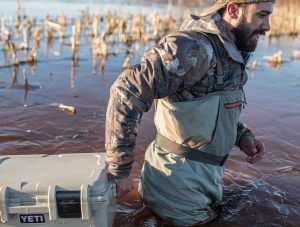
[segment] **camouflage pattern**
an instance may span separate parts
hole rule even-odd
[[[107,155],[107,161],[109,164],[109,171],[114,178],[121,178],[126,177],[130,174],[131,166],[134,160],[133,151],[137,134],[137,129],[144,112],[150,109],[154,99],[164,99],[170,102],[190,100],[204,95],[207,93],[214,92],[215,82],[214,74],[216,70],[216,58],[210,41],[202,34],[198,31],[214,34],[216,35],[214,39],[218,44],[222,57],[223,68],[226,73],[224,85],[224,90],[232,91],[241,89],[247,80],[247,75],[244,70],[249,54],[239,52],[230,38],[225,25],[221,17],[217,13],[213,17],[205,20],[194,16],[189,20],[183,24],[179,32],[175,32],[164,37],[156,46],[145,52],[140,65],[136,65],[131,68],[124,71],[115,82],[111,88],[110,93],[110,98],[106,118],[106,139],[105,143]],[[240,138],[245,134],[249,135],[251,132],[243,124],[239,123],[237,128],[238,134],[236,144],[237,146]]]

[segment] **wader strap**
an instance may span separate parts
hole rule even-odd
[[[202,32],[202,34],[206,37],[207,37],[211,44],[213,48],[215,55],[216,53],[217,63],[217,69],[214,75],[216,79],[216,82],[215,87],[216,91],[220,91],[224,89],[224,74],[222,65],[221,56],[219,49],[216,44],[214,39],[211,34],[206,33]]]
[[[228,154],[224,156],[219,156],[206,153],[199,150],[183,146],[172,141],[162,135],[158,133],[157,134],[155,140],[156,145],[157,145],[164,149],[165,150],[185,158],[195,161],[203,163],[208,164],[219,166],[223,166],[228,157]]]

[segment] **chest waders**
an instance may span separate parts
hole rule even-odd
[[[156,109],[154,117],[154,121],[157,129],[157,135],[155,140],[150,144],[145,155],[145,160],[141,176],[140,192],[146,206],[148,206],[155,212],[164,219],[168,220],[177,226],[189,226],[204,221],[213,216],[213,211],[211,207],[222,200],[222,188],[220,182],[224,173],[223,165],[236,140],[237,129],[237,125],[243,102],[243,90],[227,91],[223,91],[224,75],[219,50],[215,43],[209,35],[206,35],[213,45],[214,51],[217,57],[217,69],[215,75],[216,79],[215,88],[216,92],[210,93],[190,101],[178,102],[172,102],[162,99],[156,100]]]

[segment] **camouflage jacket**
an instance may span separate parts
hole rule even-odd
[[[140,64],[134,66],[124,71],[115,82],[111,88],[110,93],[110,98],[106,118],[106,125],[105,144],[107,155],[107,161],[109,165],[109,171],[114,178],[123,178],[130,174],[131,167],[134,160],[133,151],[137,134],[138,125],[141,120],[143,112],[148,111],[151,107],[154,100],[163,98],[169,101],[183,101],[192,99],[215,91],[215,83],[214,74],[216,70],[217,59],[211,43],[201,32],[214,34],[214,40],[220,48],[222,55],[222,62],[223,68],[229,72],[227,79],[225,76],[224,86],[223,90],[236,90],[241,89],[246,82],[247,76],[244,70],[249,55],[241,53],[236,47],[230,38],[226,27],[221,17],[217,13],[213,17],[207,18],[199,18],[194,16],[182,25],[180,31],[172,33],[161,39],[158,45],[147,51],[145,53]],[[238,145],[241,137],[246,134],[252,134],[243,124],[239,123],[237,129],[237,138],[236,145]],[[234,77],[230,77],[232,67],[239,71],[234,73],[239,76]]]

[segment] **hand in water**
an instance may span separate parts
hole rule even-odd
[[[255,163],[256,163],[261,160],[263,156],[265,151],[264,146],[262,142],[256,139],[252,136],[244,136],[246,137],[242,137],[240,143],[240,149],[248,156],[246,160],[247,162],[252,164]]]
[[[123,179],[115,179],[114,181],[116,184],[117,195],[117,199],[121,199],[123,197],[128,193],[134,189],[134,187],[133,180],[130,178],[125,178]]]

